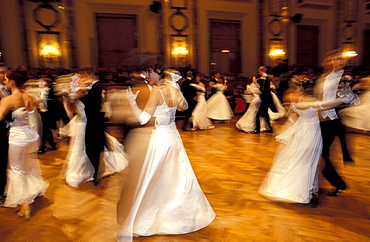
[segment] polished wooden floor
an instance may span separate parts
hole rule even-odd
[[[222,242],[247,241],[370,241],[370,136],[360,132],[351,132],[347,135],[355,163],[354,165],[344,165],[341,159],[340,146],[335,144],[333,150],[333,159],[338,169],[349,184],[349,189],[336,197],[329,197],[325,195],[330,186],[325,180],[320,178],[320,205],[315,209],[307,205],[278,203],[267,200],[258,193],[258,189],[272,162],[278,143],[274,140],[275,133],[248,134],[240,132],[235,128],[235,122],[240,117],[235,117],[230,123],[217,124],[215,129],[202,131],[180,132],[194,170],[202,188],[217,215],[214,221],[207,227],[199,231],[182,235],[139,237],[134,241],[172,241],[176,242],[189,241],[218,241]],[[64,160],[67,154],[68,139],[58,141],[58,150],[48,152],[39,156],[43,174],[50,184],[45,196],[37,198],[32,206],[32,217],[27,221],[17,216],[17,209],[0,208],[0,242],[31,241],[49,242],[56,241],[115,241],[115,233],[119,227],[116,222],[115,209],[125,171],[105,179],[96,187],[90,182],[84,184],[78,189],[71,188],[64,183],[61,172]],[[111,127],[106,131],[121,139],[119,127]],[[281,121],[275,124],[276,132],[283,122]]]

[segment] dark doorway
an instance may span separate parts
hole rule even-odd
[[[318,51],[319,31],[319,27],[317,26],[299,25],[297,27],[297,39],[296,37],[297,43],[296,42],[297,50],[296,52],[297,56],[297,62],[296,60],[297,65],[302,66],[317,66],[318,64]]]
[[[210,19],[210,58],[211,72],[219,72],[223,74],[235,75],[241,72],[241,66],[240,43],[240,21],[230,21],[226,20]]]
[[[368,66],[370,66],[370,44],[369,46],[370,40],[370,29],[365,29],[364,32],[364,54],[363,65]]]
[[[137,38],[136,15],[129,15],[107,14],[97,14],[96,17],[97,28],[98,44],[98,53],[99,67],[120,67],[122,63],[126,57],[128,52],[138,47]]]

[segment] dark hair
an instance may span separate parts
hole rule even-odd
[[[27,82],[29,78],[28,73],[26,68],[19,65],[14,68],[10,69],[7,73],[6,76],[9,80],[11,80],[15,81],[17,87],[21,87]]]

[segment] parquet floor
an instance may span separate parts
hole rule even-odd
[[[370,136],[357,132],[348,133],[348,138],[356,165],[344,165],[341,161],[340,147],[336,143],[332,152],[337,168],[346,179],[350,188],[337,197],[329,197],[324,194],[331,187],[326,181],[320,178],[320,204],[316,209],[306,205],[277,203],[267,200],[258,193],[258,189],[272,162],[278,144],[274,138],[276,134],[248,134],[240,132],[235,128],[235,123],[239,117],[237,115],[230,123],[216,124],[216,129],[203,131],[180,132],[193,167],[201,186],[217,215],[214,221],[207,227],[199,231],[182,235],[139,237],[134,241],[164,241],[183,242],[198,241],[202,242],[211,241],[229,242],[240,241],[370,241],[370,160],[369,156]],[[106,242],[115,241],[114,233],[120,228],[115,221],[115,209],[125,171],[103,180],[97,188],[90,182],[84,184],[78,189],[68,187],[63,181],[61,172],[68,147],[68,140],[59,140],[57,151],[51,151],[39,156],[44,177],[50,184],[45,196],[37,198],[32,207],[32,218],[27,221],[16,215],[17,209],[0,208],[0,241],[7,242],[29,241],[52,242],[57,241]],[[119,128],[109,127],[108,132],[120,138]],[[282,121],[276,123],[276,129],[281,126]]]

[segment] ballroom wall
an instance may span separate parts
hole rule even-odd
[[[95,13],[116,14],[132,14],[137,16],[137,34],[138,48],[137,53],[147,52],[156,53],[163,57],[164,66],[189,65],[206,74],[210,74],[211,70],[210,39],[210,19],[240,21],[240,61],[242,75],[254,75],[259,65],[276,65],[284,59],[288,59],[290,64],[296,64],[298,50],[296,33],[297,25],[315,26],[319,28],[317,57],[320,62],[326,52],[332,49],[341,47],[345,40],[343,19],[344,13],[340,6],[341,1],[335,0],[307,0],[299,1],[291,0],[281,1],[259,0],[164,0],[160,1],[162,10],[156,13],[149,10],[149,6],[153,4],[152,0],[62,0],[49,3],[59,12],[60,21],[49,30],[58,33],[60,51],[61,55],[55,65],[67,68],[78,68],[85,69],[98,67],[97,34],[95,17]],[[9,67],[19,64],[31,67],[40,67],[46,63],[40,60],[39,32],[47,31],[35,21],[33,11],[41,3],[22,0],[16,0],[12,1],[0,0],[0,40],[2,59]],[[271,28],[271,22],[274,17],[270,16],[270,7],[277,2],[285,2],[288,8],[286,17],[279,17],[279,21],[274,22],[280,24],[281,32],[278,37],[282,39],[285,55],[274,61],[269,55],[270,47],[270,39],[274,37]],[[360,65],[365,57],[363,50],[365,45],[363,36],[366,29],[370,29],[370,17],[365,11],[364,1],[357,1],[357,18],[354,24],[355,34],[351,39],[356,50],[359,55],[350,62],[354,65]],[[183,36],[188,53],[180,59],[173,55],[174,41],[173,35]],[[298,13],[303,15],[299,23],[292,22],[289,18]],[[52,21],[53,16],[46,13],[40,17],[46,21]],[[179,9],[175,7],[180,7],[181,16],[173,14]]]

